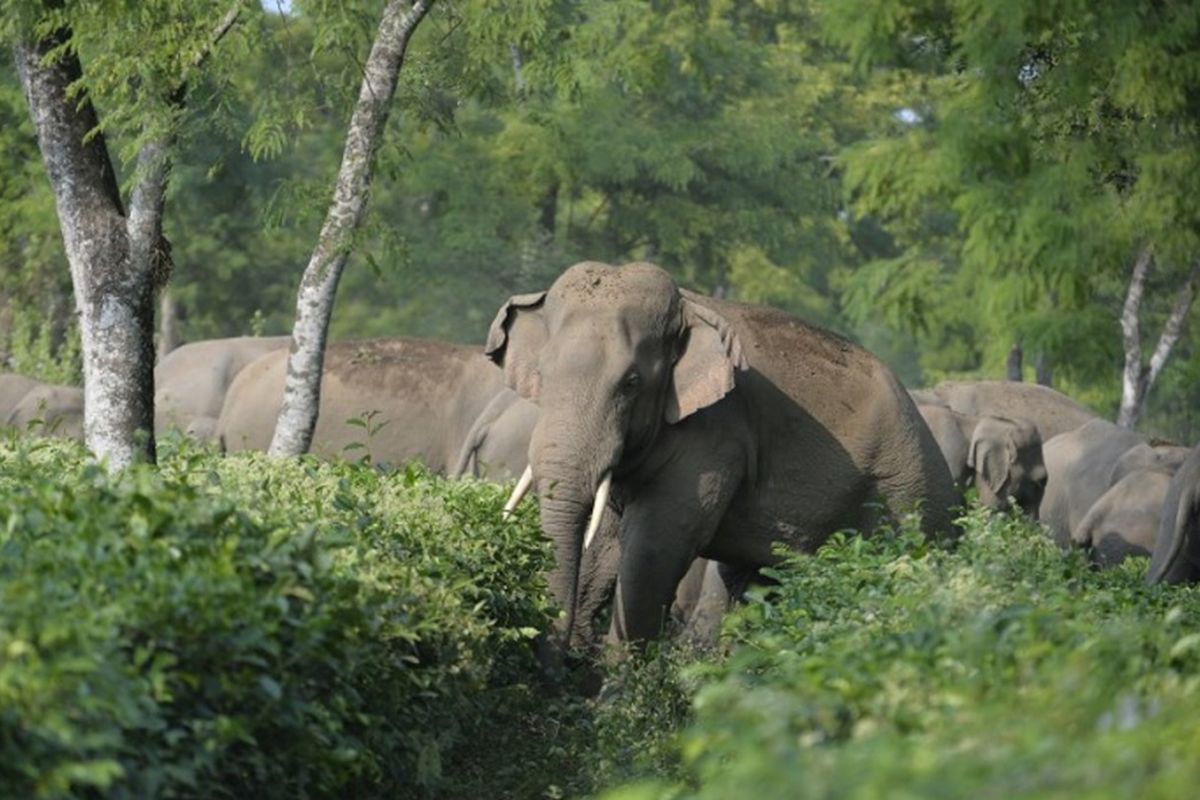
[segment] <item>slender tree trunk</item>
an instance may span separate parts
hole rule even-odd
[[[1171,311],[1148,363],[1143,362],[1141,348],[1140,309],[1153,259],[1149,248],[1144,248],[1137,257],[1131,277],[1121,319],[1125,360],[1122,385],[1122,395],[1117,424],[1128,429],[1135,427],[1144,409],[1146,399],[1182,333],[1182,327],[1194,301],[1200,278],[1200,260],[1196,260],[1176,295]]]
[[[1122,378],[1122,395],[1117,422],[1120,426],[1132,429],[1135,424],[1145,392],[1141,353],[1140,320],[1140,308],[1152,259],[1151,250],[1147,246],[1139,252],[1134,264],[1120,321],[1122,331],[1124,354],[1124,366]]]
[[[1006,365],[1006,377],[1007,381],[1020,382],[1022,379],[1023,361],[1023,351],[1019,343],[1014,343],[1008,355]]]
[[[179,327],[179,306],[169,288],[165,288],[160,292],[159,305],[159,327],[156,362],[161,362],[164,357],[179,346],[181,337]]]
[[[515,43],[509,43],[509,53],[514,75],[514,87],[518,97],[524,94],[526,86],[523,74],[523,59],[520,50]]]
[[[1045,352],[1039,351],[1035,360],[1035,379],[1037,384],[1048,387],[1053,387],[1053,368],[1049,357]]]
[[[345,146],[332,201],[313,252],[300,283],[282,406],[269,451],[274,456],[296,456],[308,450],[317,419],[326,337],[339,279],[348,257],[352,238],[367,207],[374,158],[384,129],[408,41],[434,0],[418,0],[412,4],[391,0],[386,4],[375,41],[366,63],[360,93],[348,127]]]

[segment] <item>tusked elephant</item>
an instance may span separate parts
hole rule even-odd
[[[1159,531],[1161,514],[1173,471],[1170,467],[1149,467],[1128,471],[1094,502],[1079,524],[1071,531],[1072,544],[1087,549],[1092,560],[1101,567],[1112,567],[1131,555],[1148,556],[1153,552]]]
[[[659,635],[679,582],[697,554],[746,569],[772,564],[776,541],[810,552],[842,528],[870,531],[881,521],[920,507],[926,533],[953,535],[954,486],[935,441],[903,387],[883,363],[856,345],[773,309],[720,301],[681,290],[664,270],[644,262],[622,267],[586,261],[567,269],[547,291],[513,296],[499,310],[487,336],[486,354],[503,367],[507,385],[542,409],[530,443],[531,481],[538,490],[543,531],[553,544],[558,563],[548,580],[571,628],[581,557],[612,491],[620,498],[620,560],[611,634],[616,640],[644,640]]]
[[[1174,474],[1162,507],[1159,530],[1146,579],[1148,583],[1200,583],[1200,446],[1196,446]]]
[[[1123,455],[1145,442],[1140,435],[1097,417],[1077,429],[1052,437],[1043,445],[1043,457],[1048,476],[1044,495],[1039,511],[1039,518],[1050,530],[1056,542],[1065,548],[1070,545],[1072,533],[1092,506],[1114,483],[1114,474]]]
[[[1079,427],[1098,416],[1094,413],[1065,395],[1045,386],[1011,381],[944,381],[929,389],[913,390],[914,399],[920,404],[943,404],[958,413],[975,417],[989,415],[1012,419],[1028,420],[1035,425],[1043,441]]]
[[[42,384],[38,380],[16,373],[5,373],[0,375],[0,422],[4,422],[29,391]]]
[[[39,383],[27,392],[11,411],[4,421],[7,426],[21,431],[71,439],[82,442],[84,438],[84,389],[71,386]]]
[[[445,474],[457,461],[467,433],[495,395],[504,389],[502,372],[479,353],[478,347],[429,340],[398,338],[329,344],[325,357],[319,413],[311,450],[319,456],[356,458],[368,454],[373,462],[397,464],[415,458],[434,471]],[[271,441],[282,400],[288,351],[278,349],[258,358],[238,373],[229,389],[217,426],[217,435],[225,451],[266,450]],[[525,450],[512,451],[513,463],[492,463],[488,474],[498,481],[519,473],[525,468]]]
[[[980,502],[988,508],[1001,508],[1013,503],[1031,516],[1036,517],[1046,481],[1046,473],[1041,454],[1042,442],[1035,425],[1025,420],[1014,420],[988,415],[976,417],[958,413],[943,405],[918,404],[918,409],[931,431],[956,483],[964,487],[972,483],[978,487]]]
[[[155,432],[161,433],[170,428],[175,428],[200,441],[209,441],[215,437],[217,422],[229,386],[240,370],[265,353],[288,348],[290,344],[289,336],[263,337],[246,336],[198,341],[182,345],[166,355],[155,368]]]

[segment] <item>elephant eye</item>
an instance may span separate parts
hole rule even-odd
[[[621,381],[621,388],[625,390],[632,390],[640,386],[641,380],[640,374],[635,370],[629,371]]]

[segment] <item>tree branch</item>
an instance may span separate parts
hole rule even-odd
[[[236,0],[222,19],[214,29],[205,48],[195,55],[189,65],[184,77],[186,81],[186,73],[198,69],[224,37],[232,28],[239,17],[246,4],[246,0]]]
[[[1183,285],[1177,294],[1172,310],[1150,360],[1148,374],[1146,378],[1147,390],[1153,385],[1182,333],[1183,324],[1193,303],[1200,280],[1200,258],[1193,265]]]
[[[138,152],[136,168],[137,181],[131,193],[127,229],[134,264],[148,264],[153,271],[153,286],[158,287],[165,285],[173,269],[170,244],[162,234],[162,221],[166,190],[171,167],[169,151],[175,137],[169,132],[147,140]],[[189,78],[205,61],[218,44],[233,27],[246,4],[247,0],[235,0],[211,32],[204,47],[194,54],[185,66],[179,82],[167,97],[168,104],[176,109],[183,106]]]

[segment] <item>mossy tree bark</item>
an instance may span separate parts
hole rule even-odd
[[[273,456],[295,456],[304,453],[310,446],[319,408],[321,378],[328,327],[340,277],[351,250],[352,238],[364,215],[367,205],[375,155],[381,140],[409,40],[434,0],[418,0],[412,3],[390,0],[386,6],[366,64],[360,91],[347,131],[345,146],[332,200],[311,257],[300,282],[282,405],[269,452]]]

